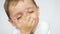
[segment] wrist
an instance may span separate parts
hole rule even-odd
[[[30,34],[30,32],[20,32],[20,34]]]
[[[22,31],[20,31],[20,34],[30,34],[30,32]]]

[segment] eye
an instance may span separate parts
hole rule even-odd
[[[16,18],[19,20],[21,17]]]
[[[20,19],[21,19],[22,16],[17,16],[18,21]]]
[[[33,13],[35,11],[29,11],[29,13]]]

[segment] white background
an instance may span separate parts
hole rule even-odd
[[[51,33],[52,34],[60,34],[60,0],[36,0],[37,4],[40,8],[40,19],[41,21],[45,21],[49,23],[50,27],[49,25]],[[12,34],[13,30],[14,30],[12,26],[11,25],[7,20],[8,19],[5,12],[4,11],[3,5],[5,0],[0,0],[0,34]]]

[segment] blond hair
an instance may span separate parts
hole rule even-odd
[[[19,0],[5,0],[4,7],[6,13],[8,17],[9,18],[10,18],[9,11],[9,6],[11,2],[13,2],[12,5],[16,5],[17,4]],[[34,0],[32,0],[32,1],[36,7],[37,7],[37,6]]]

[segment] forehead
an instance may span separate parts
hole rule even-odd
[[[24,2],[20,1],[19,1],[16,6],[10,6],[9,9],[10,12],[8,12],[12,15],[13,15],[19,12],[23,12],[25,9],[34,8],[34,4],[30,1],[28,2],[24,1],[26,2],[22,1]]]

